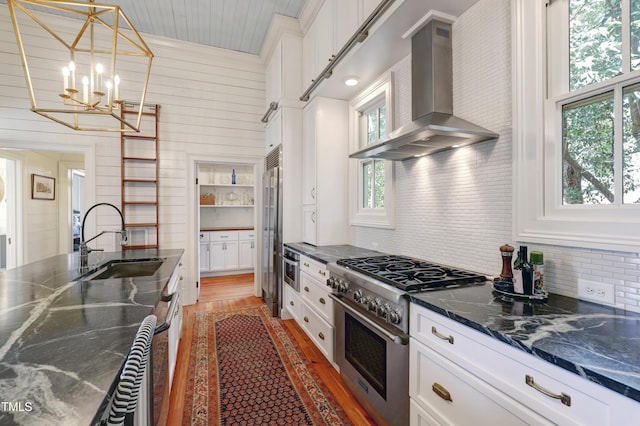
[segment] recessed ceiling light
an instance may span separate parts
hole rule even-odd
[[[347,76],[344,81],[345,85],[350,86],[355,86],[359,83],[359,79],[357,77],[353,76]]]

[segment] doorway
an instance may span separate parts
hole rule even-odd
[[[0,208],[6,204],[8,217],[13,221],[13,231],[8,231],[6,239],[7,256],[7,267],[15,267],[60,254],[73,252],[73,229],[71,181],[72,177],[69,170],[94,170],[95,147],[91,146],[79,146],[69,147],[53,143],[21,143],[19,148],[9,141],[0,141],[0,158],[6,160],[5,200],[0,201]],[[31,182],[33,174],[54,178],[55,190],[52,200],[32,199]],[[81,199],[81,212],[95,201],[95,191],[87,190],[94,186],[95,174],[90,172],[83,179],[84,190]],[[95,224],[91,223],[88,230],[93,232]]]
[[[201,288],[206,282],[205,277],[234,276],[249,274],[254,278],[257,261],[257,235],[255,231],[257,222],[255,205],[256,195],[256,164],[239,162],[196,162],[197,180],[196,196],[198,239],[198,281],[200,285],[196,295],[198,301]]]
[[[16,160],[4,157],[0,157],[0,269],[10,269],[16,267],[18,263],[17,252],[18,254],[16,235],[18,212],[19,208],[18,201],[16,194],[20,192],[21,185],[19,181],[19,173],[16,172],[20,165]]]
[[[83,207],[84,182],[85,172],[81,169],[70,169],[71,180],[71,215],[72,227],[71,231],[73,242],[73,246],[72,248],[74,252],[79,251],[79,247],[81,239],[81,221],[84,214]]]

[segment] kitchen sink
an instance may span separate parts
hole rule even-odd
[[[142,277],[154,275],[155,273],[163,263],[165,259],[153,258],[152,259],[130,260],[118,260],[107,262],[95,275],[88,277],[88,280],[98,280],[113,279],[133,277]]]

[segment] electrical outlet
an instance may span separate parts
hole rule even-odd
[[[613,306],[615,302],[614,285],[612,284],[597,282],[579,278],[578,281],[578,298],[602,304]]]

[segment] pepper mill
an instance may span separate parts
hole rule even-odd
[[[510,280],[513,278],[512,263],[512,258],[514,249],[511,245],[506,244],[502,246],[501,245],[500,249],[502,260],[502,271],[500,275],[501,280],[506,278]]]

